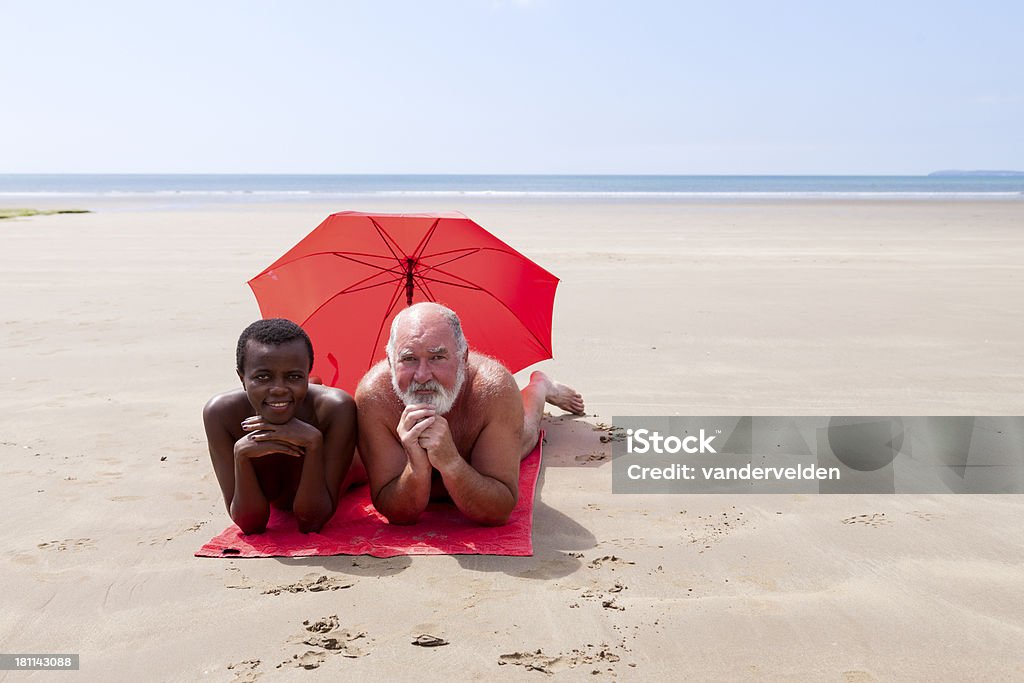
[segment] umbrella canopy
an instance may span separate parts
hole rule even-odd
[[[300,324],[312,338],[316,356],[312,374],[319,375],[325,383],[352,392],[366,371],[384,356],[392,319],[403,308],[425,300],[444,304],[458,313],[471,348],[500,360],[512,373],[551,356],[551,324],[554,295],[558,279],[460,213],[426,214],[375,214],[344,212],[333,214],[265,270],[249,281],[264,318],[283,317]]]

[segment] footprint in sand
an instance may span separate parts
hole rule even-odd
[[[586,565],[590,568],[597,569],[609,564],[610,570],[615,571],[618,565],[635,565],[635,562],[625,560],[615,555],[609,555],[596,558]]]
[[[612,647],[604,643],[598,647],[588,644],[583,649],[577,648],[567,653],[562,653],[552,656],[546,655],[541,649],[531,652],[516,652],[499,655],[498,665],[513,665],[522,666],[528,670],[537,671],[550,674],[582,666],[600,667],[609,664],[614,664],[621,661],[621,656],[612,651]],[[602,673],[601,668],[592,668],[590,674],[597,675]],[[615,673],[614,667],[606,666],[605,671]]]
[[[261,665],[261,660],[257,659],[252,659],[228,665],[226,668],[234,672],[235,676],[233,681],[241,683],[251,683],[261,677],[262,673],[255,670]]]
[[[369,653],[367,634],[364,632],[340,628],[339,620],[336,614],[313,621],[303,621],[304,631],[293,638],[293,643],[314,648],[281,663],[276,668],[289,667],[315,669],[325,662],[328,655],[339,655],[350,658],[362,657]]]
[[[51,541],[38,544],[36,548],[47,550],[54,550],[61,552],[70,550],[77,551],[95,548],[95,540],[87,538],[80,538],[78,539],[68,539]]]
[[[584,454],[576,456],[574,459],[577,463],[584,464],[600,463],[608,460],[608,454],[596,452],[594,453]]]
[[[276,666],[281,669],[284,666],[291,666],[308,670],[317,669],[326,659],[326,655],[312,650],[308,650],[301,655],[293,655],[292,660],[287,660]]]
[[[539,649],[534,652],[516,652],[500,655],[498,661],[498,665],[515,665],[522,666],[528,670],[552,674],[557,670],[568,668],[562,665],[564,659],[560,656],[548,656],[543,654],[542,650]]]
[[[876,528],[891,525],[892,521],[888,519],[885,513],[874,513],[870,514],[865,514],[857,515],[841,520],[842,524],[849,525],[859,524]]]
[[[585,590],[580,594],[580,598],[584,600],[593,600],[600,601],[603,608],[618,611],[624,611],[625,607],[616,602],[619,593],[629,588],[620,582],[615,582],[613,586],[603,591],[601,589],[594,587]],[[570,606],[578,607],[578,603],[574,603]]]
[[[300,580],[294,583],[286,584],[273,584],[255,581],[242,574],[240,569],[236,567],[227,567],[229,575],[226,579],[225,587],[233,589],[258,589],[262,595],[278,595],[285,593],[324,592],[351,588],[356,582],[351,580],[314,573],[307,574]]]
[[[314,574],[308,574],[299,581],[294,583],[269,587],[262,591],[263,594],[278,595],[282,593],[291,593],[314,592],[332,591],[350,588],[355,585],[356,581]]]

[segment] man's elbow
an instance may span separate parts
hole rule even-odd
[[[405,526],[412,525],[418,522],[419,518],[419,512],[404,510],[377,510],[388,520],[389,524],[401,526]]]
[[[478,519],[478,523],[483,526],[492,527],[498,527],[503,526],[509,522],[509,516],[505,516],[503,517],[499,517],[487,518],[479,520]]]
[[[482,500],[471,515],[467,509],[467,516],[479,524],[492,527],[502,526],[508,523],[517,502],[517,496],[514,491],[510,490],[494,497],[484,503]]]
[[[371,501],[375,510],[387,520],[390,525],[407,526],[417,523],[421,514],[425,509],[428,501],[424,500],[422,506],[411,504],[409,500],[391,495],[386,487],[375,495],[371,495]]]
[[[484,526],[489,526],[493,527],[502,526],[508,523],[511,517],[512,510],[511,506],[507,509],[503,508],[485,511],[481,514],[475,515],[475,521]]]

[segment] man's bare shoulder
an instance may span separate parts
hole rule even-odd
[[[522,434],[524,414],[521,394],[512,374],[498,360],[471,352],[469,363],[472,373],[472,385],[462,409],[472,414],[471,423],[478,425],[480,435],[489,434],[482,447],[485,451],[494,448],[496,443],[502,444],[497,450],[517,457]],[[474,445],[474,460],[479,456]],[[482,444],[478,437],[477,444]]]
[[[472,371],[472,389],[474,396],[485,401],[489,399],[514,398],[518,403],[520,394],[518,387],[512,374],[496,359],[478,353],[470,352],[469,365]]]
[[[372,367],[361,380],[356,390],[355,401],[361,411],[370,410],[393,409],[400,402],[394,391],[392,384],[390,367],[386,360],[382,360]]]

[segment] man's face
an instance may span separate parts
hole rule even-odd
[[[438,317],[425,320],[414,319],[404,322],[397,332],[395,342],[395,357],[391,359],[392,381],[393,388],[405,405],[426,404],[434,406],[439,414],[445,414],[449,412],[458,396],[465,378],[465,358],[457,354],[454,335],[446,320]]]
[[[272,424],[284,424],[294,417],[297,409],[308,393],[308,375],[310,360],[306,346],[300,338],[278,345],[268,345],[250,339],[245,348],[244,369],[239,375],[250,402],[256,413]]]

